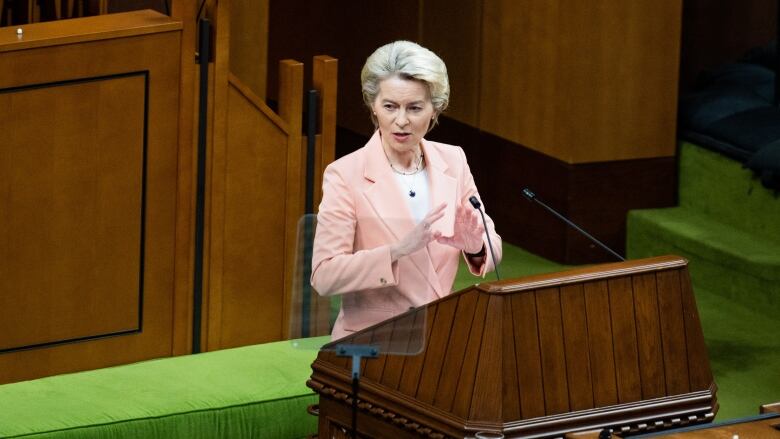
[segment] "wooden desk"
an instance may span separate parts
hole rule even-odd
[[[780,438],[780,414],[774,413],[755,417],[704,426],[696,426],[655,434],[649,434],[638,436],[636,438],[646,438],[662,436],[667,439],[731,439],[737,436],[741,439],[759,439]]]
[[[646,439],[660,437],[667,439],[732,439],[737,437],[741,439],[775,439],[780,438],[780,413],[769,412],[753,417],[740,419],[707,425],[700,425],[654,433],[649,433],[630,437],[634,439]],[[598,439],[600,431],[591,431],[587,432],[570,434],[566,435],[566,439]],[[613,438],[623,437],[614,434]]]

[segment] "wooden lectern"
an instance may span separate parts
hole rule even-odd
[[[399,344],[398,339],[389,342],[382,337],[410,337],[409,331],[392,331],[392,327],[405,319],[425,322],[425,342],[420,353],[408,356],[380,355],[378,359],[363,360],[358,417],[359,434],[366,437],[429,438],[472,437],[479,431],[501,432],[507,438],[561,437],[568,432],[608,428],[624,434],[664,429],[711,421],[717,411],[716,391],[685,259],[668,256],[595,266],[558,273],[476,285],[327,345],[312,365],[313,373],[307,384],[319,394],[319,438],[347,437],[351,420],[351,361],[326,350],[338,344]]]

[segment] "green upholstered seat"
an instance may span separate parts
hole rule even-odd
[[[162,359],[5,385],[0,386],[0,438],[215,438],[301,438],[317,432],[317,419],[306,411],[307,406],[316,402],[315,395],[305,384],[311,373],[310,366],[318,351],[295,348],[291,342],[284,341],[199,354]]]

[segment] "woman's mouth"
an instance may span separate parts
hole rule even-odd
[[[411,135],[410,133],[392,133],[393,137],[398,141],[402,142],[408,139]]]

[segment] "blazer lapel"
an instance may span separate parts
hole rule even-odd
[[[367,156],[364,173],[364,177],[373,183],[364,193],[368,201],[374,210],[378,218],[387,228],[396,240],[400,240],[410,232],[415,226],[411,216],[411,212],[406,202],[403,198],[398,188],[392,171],[388,164],[381,143],[378,129],[367,144]]]
[[[398,188],[395,176],[388,164],[381,142],[378,129],[367,144],[367,157],[363,176],[374,183],[364,193],[377,216],[396,240],[400,240],[413,230],[415,225],[408,205]],[[445,216],[435,224],[449,224],[450,232],[454,221],[454,210],[453,206],[456,201],[456,192],[455,179],[444,174],[447,164],[433,148],[425,148],[424,152],[430,182],[431,208],[445,201],[449,204]],[[438,296],[441,297],[450,292],[442,290],[431,256],[431,250],[439,254],[443,251],[438,244],[433,243],[422,250],[407,256],[413,264],[427,280]]]
[[[454,226],[455,212],[457,204],[457,179],[446,174],[448,167],[447,163],[440,155],[438,150],[429,142],[424,141],[423,146],[430,183],[431,207],[435,207],[444,202],[448,204],[444,216],[434,224],[433,229],[441,231],[444,236],[452,236]],[[429,273],[432,273],[435,279],[430,280],[440,298],[450,293],[441,287],[438,276],[435,275],[436,269],[434,261],[446,262],[446,247],[433,241],[428,247],[428,262],[430,266]]]
[[[431,207],[435,207],[442,203],[447,203],[447,208],[442,218],[435,223],[432,229],[441,231],[444,236],[452,236],[454,227],[455,213],[458,201],[457,196],[457,179],[447,174],[448,166],[446,161],[442,158],[437,148],[429,142],[424,141],[424,151],[430,183]]]

